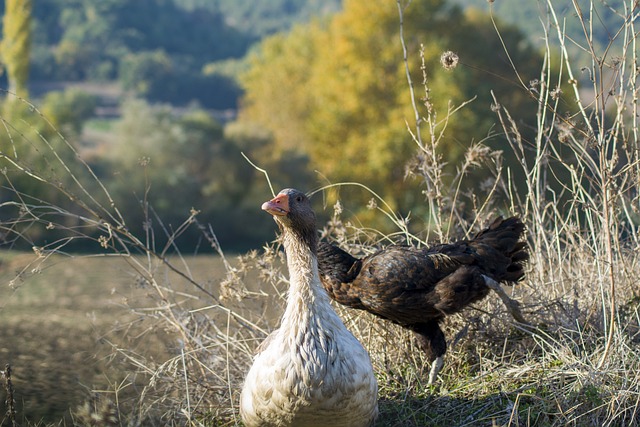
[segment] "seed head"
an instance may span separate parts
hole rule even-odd
[[[446,51],[441,55],[440,62],[443,67],[447,70],[452,70],[457,67],[459,60],[459,58],[457,54],[451,51]]]

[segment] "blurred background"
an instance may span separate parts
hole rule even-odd
[[[91,195],[98,180],[109,192],[111,203],[127,214],[126,226],[135,234],[143,233],[150,207],[167,228],[178,227],[195,209],[201,222],[211,224],[221,244],[229,250],[243,251],[272,238],[271,221],[256,208],[270,194],[263,174],[254,169],[240,153],[268,171],[276,191],[286,186],[308,190],[330,183],[353,181],[364,183],[401,215],[428,218],[427,204],[420,194],[422,159],[405,124],[413,115],[399,40],[398,10],[395,2],[288,0],[257,2],[245,0],[43,0],[3,2],[2,85],[34,105],[7,108],[3,114],[10,127],[0,135],[1,152],[19,155],[21,167],[46,171],[47,176],[37,181],[6,159],[0,160],[14,188],[82,215],[71,196],[52,198],[50,185],[40,182],[51,179],[58,188],[73,188],[72,176],[47,160],[46,150],[33,145],[16,149],[11,131],[45,140],[63,161],[79,156],[98,178],[80,180]],[[447,111],[448,105],[470,104],[446,120],[447,131],[436,150],[443,163],[442,181],[452,183],[470,146],[480,141],[494,153],[511,152],[504,136],[495,131],[497,120],[490,91],[507,102],[511,116],[521,127],[525,145],[533,146],[537,101],[534,94],[540,77],[546,31],[557,31],[541,19],[547,12],[544,2],[487,2],[483,0],[424,0],[407,3],[404,19],[408,59],[416,85],[428,81],[430,93],[416,93],[419,112]],[[593,26],[595,47],[606,46],[621,18],[604,5],[595,7],[599,21]],[[370,194],[346,189],[341,196],[354,202],[346,211],[364,221],[378,221],[364,209]],[[496,166],[466,169],[472,177],[468,193],[492,187]],[[566,25],[566,34],[582,34],[583,28],[572,6],[555,8]],[[26,246],[56,239],[56,233],[45,226],[30,225]],[[592,63],[584,47],[567,43],[576,68]],[[176,243],[192,251],[201,243],[198,229],[187,230]],[[453,51],[461,58],[457,69],[445,70],[438,61],[444,51]],[[73,241],[76,250],[94,250],[88,240]],[[507,153],[499,161],[504,166],[519,160]],[[572,112],[574,102],[559,103],[559,111]],[[26,243],[4,236],[9,247]],[[1,201],[14,197],[13,191],[2,190]],[[2,218],[13,217],[16,213],[5,207]],[[472,166],[484,159],[468,159]],[[374,223],[383,230],[388,224]],[[65,161],[73,169],[76,162]],[[71,171],[81,175],[85,169]]]

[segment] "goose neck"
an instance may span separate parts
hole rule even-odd
[[[289,273],[290,285],[288,299],[288,307],[293,311],[301,310],[300,303],[305,306],[303,312],[314,312],[320,310],[326,310],[325,305],[330,306],[328,296],[320,284],[317,267],[317,257],[315,252],[306,244],[300,239],[289,233],[284,233],[284,245]]]

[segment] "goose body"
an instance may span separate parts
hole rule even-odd
[[[263,426],[342,426],[363,427],[372,425],[377,415],[377,384],[368,353],[345,326],[330,304],[330,300],[320,281],[316,257],[317,235],[314,215],[307,197],[297,190],[288,189],[280,192],[277,197],[263,204],[262,208],[273,215],[282,232],[290,279],[290,285],[285,312],[282,317],[280,327],[267,338],[246,377],[240,399],[240,412],[246,427]]]

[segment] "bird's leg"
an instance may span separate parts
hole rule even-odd
[[[528,326],[529,324],[524,317],[521,312],[519,307],[519,303],[515,300],[511,299],[502,288],[498,282],[487,276],[483,275],[486,285],[497,293],[515,320],[520,323]]]
[[[443,356],[439,356],[432,362],[430,371],[427,385],[430,386],[434,384],[436,380],[438,375],[444,364]]]
[[[431,363],[430,373],[428,379],[428,385],[434,385],[438,375],[444,364],[444,355],[446,352],[446,339],[436,319],[427,323],[416,324],[408,327],[415,333],[420,348],[424,350],[427,358]]]

